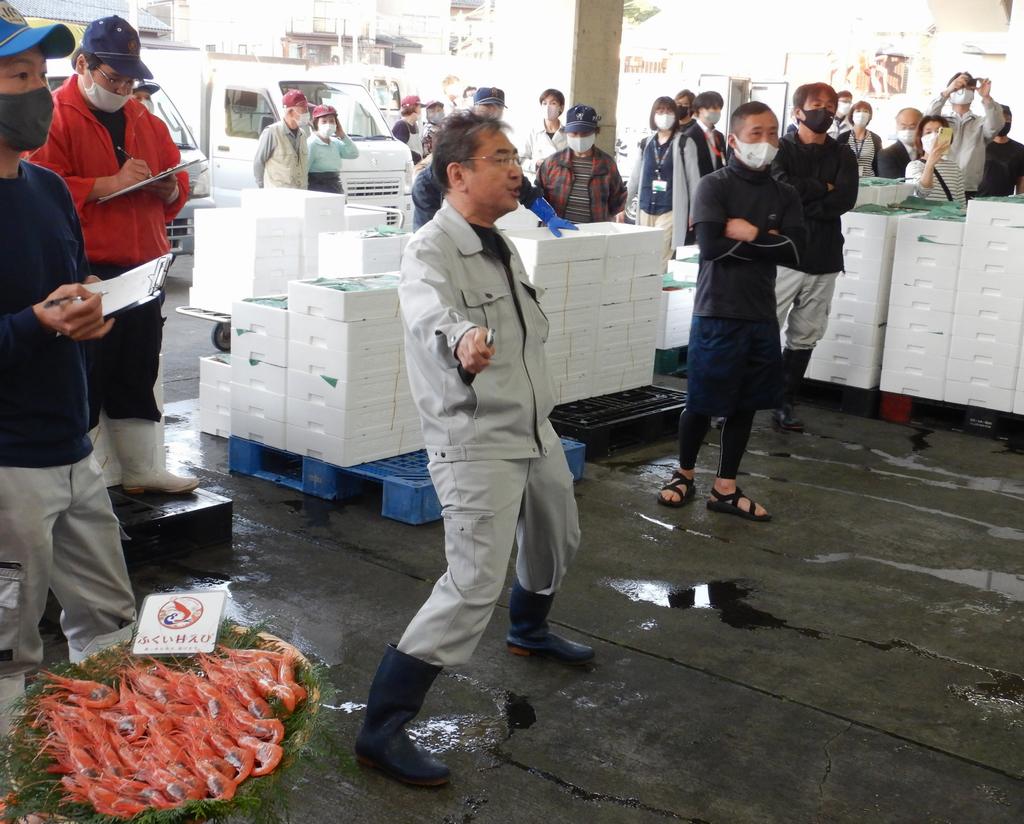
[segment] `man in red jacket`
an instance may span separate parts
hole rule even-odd
[[[165,226],[180,210],[188,197],[188,176],[185,171],[100,204],[99,200],[180,163],[180,154],[163,122],[132,97],[134,81],[153,77],[139,57],[140,43],[136,30],[124,19],[114,15],[91,22],[73,59],[74,73],[53,95],[55,111],[47,143],[30,157],[31,161],[59,173],[68,185],[82,224],[87,258],[93,273],[105,281],[170,251]],[[163,326],[159,302],[153,301],[120,316],[111,333],[95,346],[89,379],[90,427],[96,426],[102,408],[110,420],[110,438],[122,467],[122,485],[128,491],[190,492],[198,485],[195,479],[178,477],[163,469],[163,461],[156,461],[155,444],[161,413],[154,396]]]

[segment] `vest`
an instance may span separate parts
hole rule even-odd
[[[283,188],[306,189],[308,185],[308,148],[306,138],[300,130],[298,142],[298,153],[294,150],[290,131],[283,121],[279,121],[268,127],[274,130],[275,150],[264,166],[264,186],[270,188]]]

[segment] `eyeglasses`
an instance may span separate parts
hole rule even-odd
[[[510,168],[514,166],[521,167],[521,157],[516,153],[511,155],[489,156],[479,156],[466,158],[464,162],[479,160],[488,160],[501,167]]]
[[[111,77],[101,68],[97,67],[95,70],[99,72],[115,89],[130,89],[134,83],[134,78],[123,78],[115,79]]]

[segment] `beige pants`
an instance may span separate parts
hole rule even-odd
[[[676,245],[681,245],[682,241],[678,244],[674,244],[673,233],[674,229],[673,218],[673,212],[669,212],[657,215],[652,215],[639,209],[636,223],[640,226],[662,228],[664,235],[663,258],[666,272],[668,262],[672,257]]]
[[[398,645],[400,651],[435,665],[452,666],[465,663],[474,651],[504,587],[513,542],[518,544],[516,575],[521,585],[529,591],[547,595],[556,592],[578,547],[580,534],[572,479],[560,441],[548,423],[542,434],[546,454],[536,459],[467,461],[430,464],[430,473],[443,508],[447,571],[438,579],[431,594],[407,628]]]
[[[785,328],[785,348],[794,350],[812,349],[825,333],[838,273],[813,275],[780,266],[777,268],[776,293],[779,329]]]

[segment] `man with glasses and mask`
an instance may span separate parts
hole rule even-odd
[[[432,164],[418,174],[413,185],[412,196],[414,207],[413,227],[416,231],[431,220],[441,206],[444,195],[442,188],[436,178]],[[559,216],[544,197],[540,188],[531,184],[520,168],[521,184],[519,188],[519,201],[542,221],[556,237],[561,237],[561,230],[576,230],[575,225]],[[501,121],[505,108],[505,95],[503,90],[495,87],[482,87],[475,90],[473,113],[481,117]],[[443,131],[445,121],[439,127]]]
[[[410,785],[439,785],[449,781],[449,768],[412,742],[403,728],[418,714],[430,686],[443,667],[465,664],[475,649],[503,592],[513,542],[519,545],[509,603],[508,650],[519,656],[537,655],[568,664],[584,664],[593,658],[593,649],[550,633],[547,616],[580,540],[571,474],[548,416],[554,405],[544,348],[549,326],[518,254],[495,227],[496,220],[518,208],[522,176],[515,149],[502,122],[472,112],[450,116],[435,145],[433,166],[447,197],[434,219],[417,233],[403,254],[400,294],[411,390],[422,422],[431,475],[443,508],[448,567],[396,646],[388,646],[374,678],[355,749],[358,760]]]
[[[792,266],[780,265],[775,286],[779,327],[786,326],[786,340],[783,355],[785,380],[783,405],[772,414],[775,425],[783,431],[802,432],[805,425],[794,414],[795,399],[815,346],[825,333],[836,279],[844,267],[841,215],[855,207],[859,185],[859,169],[855,154],[827,134],[835,121],[839,96],[829,84],[815,83],[798,87],[794,93],[793,106],[799,129],[780,140],[778,154],[773,162],[772,173],[779,180],[793,186],[800,196],[804,214],[807,239],[805,249],[798,264]]]
[[[285,92],[282,98],[283,119],[264,128],[260,135],[253,163],[254,176],[258,187],[306,189],[309,160],[308,141],[310,118],[308,100],[301,91],[293,89]]]
[[[72,62],[75,72],[53,95],[54,115],[47,143],[32,155],[31,161],[59,173],[67,183],[81,221],[86,253],[92,273],[105,281],[167,253],[170,249],[165,225],[176,216],[188,198],[189,178],[183,171],[102,203],[101,199],[180,163],[180,154],[164,123],[133,97],[135,81],[153,77],[139,56],[140,42],[136,30],[124,19],[113,15],[90,22]],[[128,493],[146,491],[178,494],[191,492],[197,485],[196,479],[172,475],[155,458],[161,411],[154,396],[162,338],[161,301],[152,301],[120,316],[109,335],[93,347],[89,381],[90,427],[97,425],[101,408],[110,420],[110,439],[122,468],[122,485]]]

